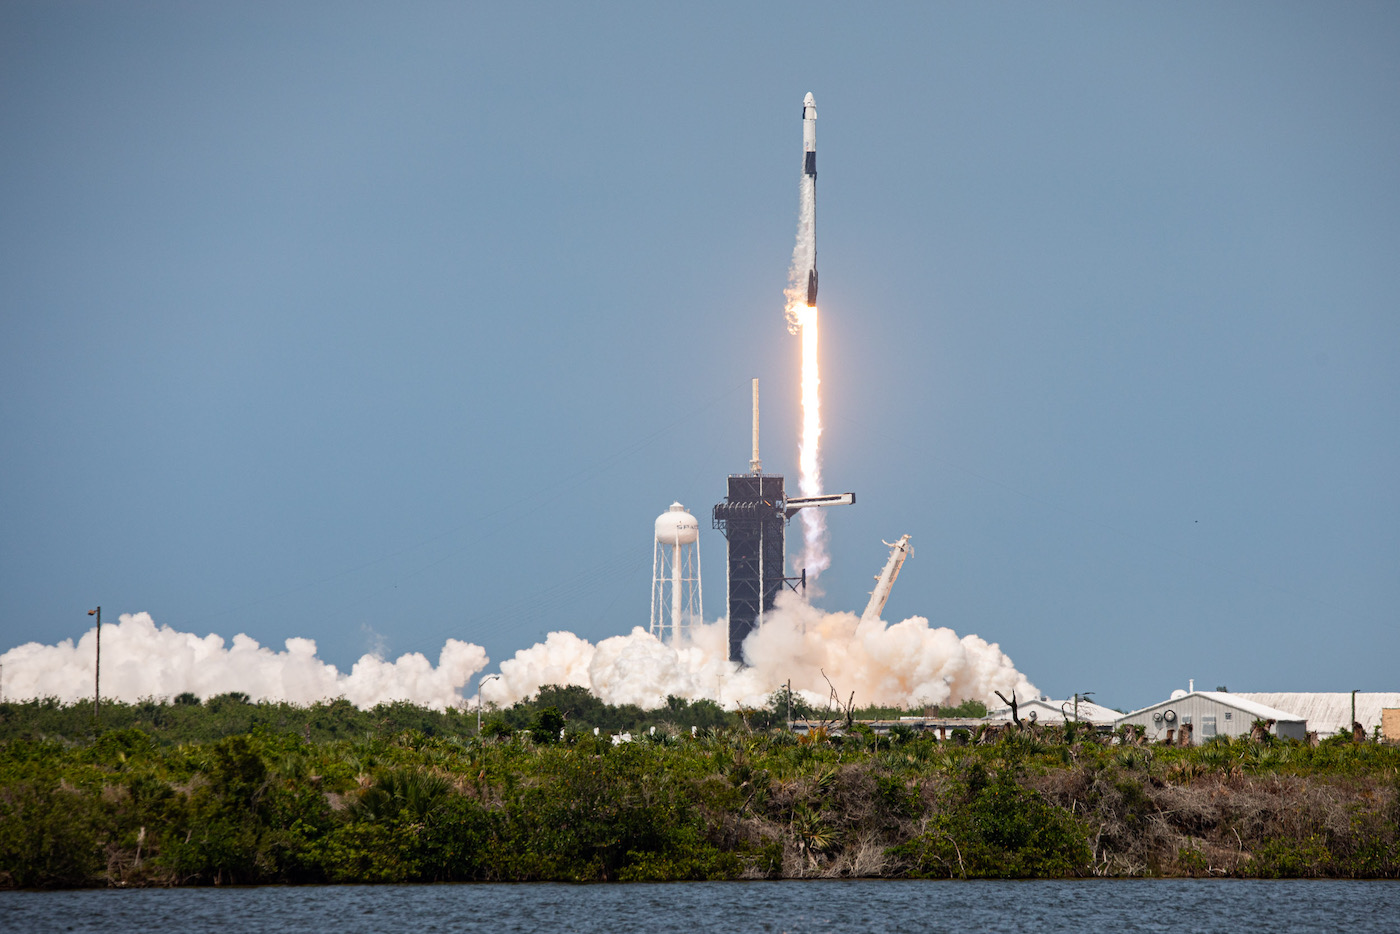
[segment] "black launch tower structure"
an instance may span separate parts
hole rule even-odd
[[[808,505],[827,505],[827,501],[854,502],[854,494],[795,499],[786,498],[783,476],[754,472],[749,474],[729,476],[727,500],[713,507],[712,526],[724,533],[728,545],[727,564],[728,586],[728,659],[743,663],[742,646],[747,636],[761,625],[764,613],[773,609],[777,595],[785,585],[796,591],[805,591],[806,575],[805,567],[799,576],[785,577],[785,530],[788,520],[800,509]]]
[[[727,539],[727,577],[728,659],[743,664],[742,647],[746,637],[761,625],[765,613],[772,610],[778,593],[786,586],[805,591],[806,577],[805,567],[798,577],[785,577],[785,525],[800,509],[850,504],[855,502],[855,493],[787,497],[782,476],[762,473],[759,451],[759,418],[758,379],[753,380],[753,440],[749,474],[729,474],[725,501],[713,506],[712,523]]]
[[[729,475],[726,501],[713,507],[713,527],[722,531],[728,542],[728,658],[742,663],[742,644],[749,634],[758,627],[764,613],[772,609],[777,595],[788,579],[784,577],[786,506],[783,476],[751,472],[751,474]]]

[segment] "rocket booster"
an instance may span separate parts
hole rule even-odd
[[[784,311],[789,332],[795,336],[803,331],[803,319],[812,317],[801,310],[805,308],[815,312],[818,289],[815,225],[816,153],[816,109],[813,94],[807,93],[803,101],[803,151],[799,184],[799,199],[796,236],[784,294]]]
[[[815,179],[817,174],[816,167],[816,131],[815,124],[817,116],[813,95],[809,92],[805,96],[803,104],[804,175],[810,176]]]
[[[807,92],[803,102],[803,187],[811,186],[804,201],[812,216],[808,219],[811,226],[811,258],[807,278],[806,303],[808,307],[815,307],[818,287],[818,276],[816,268],[815,231],[815,186],[817,174],[816,165],[816,123],[817,115],[813,93]]]

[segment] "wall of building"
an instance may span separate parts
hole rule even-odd
[[[1148,740],[1158,741],[1165,740],[1168,729],[1175,730],[1178,737],[1182,724],[1192,723],[1193,743],[1202,744],[1217,735],[1236,737],[1249,735],[1257,715],[1198,693],[1167,701],[1125,716],[1117,723],[1144,726]],[[1306,736],[1306,721],[1279,720],[1272,731],[1280,737],[1304,740]],[[1168,719],[1168,710],[1176,715],[1174,721]]]

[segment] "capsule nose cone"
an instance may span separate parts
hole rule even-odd
[[[814,97],[812,93],[808,92],[805,96],[803,102],[804,106],[814,106]]]

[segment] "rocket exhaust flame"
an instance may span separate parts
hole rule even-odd
[[[799,444],[799,487],[803,496],[816,496],[823,492],[820,452],[821,422],[818,347],[819,342],[818,311],[814,305],[799,308],[802,359],[801,382],[802,426]],[[801,512],[804,545],[799,566],[805,568],[809,580],[815,578],[831,564],[826,549],[826,531],[825,510],[804,508]]]

